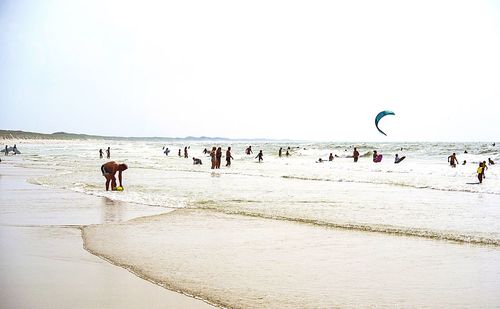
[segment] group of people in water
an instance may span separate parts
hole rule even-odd
[[[17,146],[15,143],[14,146],[11,148],[7,146],[9,145],[6,145],[4,151],[4,155],[7,156],[11,151],[15,156],[18,152]]]
[[[477,173],[477,177],[479,181],[479,183],[482,183],[485,178],[485,172],[488,168],[486,160],[478,163],[478,167],[476,171]],[[456,168],[456,167],[459,162],[456,156],[456,153],[452,153],[448,158],[449,163],[452,168]],[[488,163],[489,165],[493,165],[496,163],[490,158],[488,158]],[[464,160],[462,164],[462,165],[466,165],[466,160]],[[468,153],[466,150],[464,153]]]
[[[20,153],[17,148],[17,146],[15,143],[13,147],[9,147],[7,144],[5,147],[5,149],[0,150],[0,152],[4,152],[5,157],[6,156],[9,155],[9,152],[12,152],[14,156],[15,155],[20,154]],[[0,162],[2,162],[1,158],[0,157]]]
[[[109,145],[108,148],[106,150],[106,158],[108,158],[108,160],[111,156],[111,153]],[[102,160],[104,154],[102,149],[99,149],[99,155]]]
[[[122,187],[122,172],[129,168],[126,164],[119,164],[113,161],[109,161],[101,166],[101,172],[106,179],[105,190],[117,190],[115,174],[118,173],[119,186]],[[203,151],[203,154],[211,156],[211,169],[220,169],[222,157],[222,148],[214,146],[210,152],[206,147]],[[485,171],[488,169],[486,161],[479,162],[479,166],[477,170],[479,183],[481,183],[485,177]],[[226,167],[230,167],[233,159],[231,147],[228,147],[225,153],[226,163]],[[455,153],[454,153],[448,157],[448,161],[451,167],[455,168],[458,163],[458,160]],[[382,159],[382,155],[375,150],[373,150],[372,159],[374,163],[379,163]],[[355,146],[352,155],[347,158],[352,158],[354,162],[358,162],[360,154]],[[334,160],[334,157],[340,157],[330,152],[328,160],[320,158],[315,162],[320,163]],[[397,164],[404,160],[407,157],[395,154],[394,163]],[[259,163],[263,161],[263,150],[260,150],[255,159],[258,159]],[[193,156],[193,165],[202,165],[202,160]],[[245,155],[253,155],[252,147],[248,146],[245,150]],[[186,146],[184,149],[184,157],[188,159],[188,150],[190,147]],[[282,158],[283,152],[283,147],[279,147],[278,156]],[[292,148],[288,147],[285,155],[290,157]],[[168,147],[163,147],[165,155],[168,155],[170,151]],[[496,163],[490,158],[488,158],[488,164],[493,165]],[[106,150],[107,158],[110,158],[110,147]],[[101,159],[104,156],[101,148],[99,151]],[[180,148],[178,152],[179,157],[183,156]],[[466,161],[462,164],[465,165]]]
[[[210,152],[206,147],[203,151],[203,154],[207,155],[208,153],[211,159],[211,169],[220,169],[222,157],[222,149],[223,148],[214,146]],[[226,166],[230,166],[231,165],[231,161],[233,158],[231,154],[231,147],[227,147],[229,148],[226,151]],[[201,159],[193,157],[193,164],[196,165],[202,165],[202,163]]]

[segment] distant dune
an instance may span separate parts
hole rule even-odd
[[[164,137],[126,137],[108,136],[104,136],[58,132],[48,134],[32,132],[8,130],[0,130],[0,140],[10,140],[29,139],[52,140],[93,140],[97,139],[116,140],[157,140],[172,141],[191,140],[196,141],[209,140],[237,140],[241,141],[245,140],[264,141],[268,141],[268,139],[263,139],[259,138],[255,139],[232,139],[220,137],[205,137],[207,136],[196,137],[190,136],[182,138]]]
[[[57,132],[50,134],[45,134],[41,133],[20,131],[4,130],[0,130],[0,139],[41,139],[45,140],[49,139],[54,140],[59,140],[82,139],[102,139],[107,137],[81,134],[76,134],[61,132]]]

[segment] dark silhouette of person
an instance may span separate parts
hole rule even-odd
[[[193,165],[202,165],[202,160],[197,158],[193,157]]]
[[[454,153],[448,157],[448,162],[449,162],[451,167],[455,168],[458,163],[458,159],[456,158],[456,154]]]
[[[358,152],[356,147],[355,146],[353,153],[354,162],[357,162],[359,157],[359,152]]]
[[[107,158],[109,159],[110,157],[110,147],[108,147],[106,151]]]
[[[188,158],[188,150],[187,145],[184,149],[184,158]]]
[[[251,148],[251,146],[247,146],[249,147],[245,149],[247,150],[245,151],[247,155],[253,154],[253,152]]]
[[[256,157],[254,158],[258,158],[259,164],[262,160],[263,162],[263,153],[261,149],[260,151]]]
[[[329,161],[333,161],[334,159],[334,157],[332,153],[330,153],[329,157]]]
[[[103,157],[103,150],[101,149],[99,149],[99,155],[102,160]]]
[[[232,166],[231,165],[231,161],[233,158],[231,154],[231,147],[228,147],[228,148],[226,152],[226,167]]]

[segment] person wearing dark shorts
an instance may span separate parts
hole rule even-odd
[[[108,192],[110,183],[111,183],[111,190],[114,191],[116,190],[116,180],[115,175],[117,171],[118,173],[118,178],[120,187],[124,187],[122,185],[122,172],[129,168],[126,164],[119,164],[114,161],[110,161],[102,165],[101,168],[102,175],[106,178],[106,182],[105,184],[106,192],[107,190]]]
[[[451,167],[455,168],[458,163],[458,159],[456,158],[456,154],[454,153],[448,157],[448,161]]]

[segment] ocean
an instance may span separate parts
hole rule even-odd
[[[500,173],[497,165],[489,165],[483,183],[478,185],[476,170],[479,162],[490,158],[500,164],[500,149],[490,143],[329,143],[281,141],[144,141],[75,140],[71,141],[24,141],[17,145],[23,157],[15,163],[23,167],[47,169],[49,175],[28,179],[31,183],[105,197],[118,201],[165,209],[163,214],[83,227],[84,246],[87,250],[148,280],[172,290],[196,297],[221,307],[250,308],[415,307],[500,307]],[[123,173],[124,192],[105,191],[100,166],[109,160],[99,158],[98,150],[111,147],[111,160],[126,163],[130,168]],[[210,150],[213,146],[232,147],[233,163],[227,168],[223,156],[221,169],[211,170],[209,156],[202,153],[204,148]],[[452,169],[446,159],[455,151],[460,164]],[[381,163],[372,162],[373,149],[384,155]],[[278,157],[279,147],[290,148],[290,156]],[[362,155],[356,164],[351,157],[354,146]],[[188,146],[189,158],[179,157],[176,152]],[[394,164],[394,154],[407,157],[400,164]],[[260,164],[254,156],[263,149],[264,159]],[[192,157],[201,158],[203,165],[193,165]],[[244,150],[251,144],[253,155],[246,155]],[[163,146],[172,150],[167,157],[163,152]],[[336,157],[328,163],[330,153]]]

